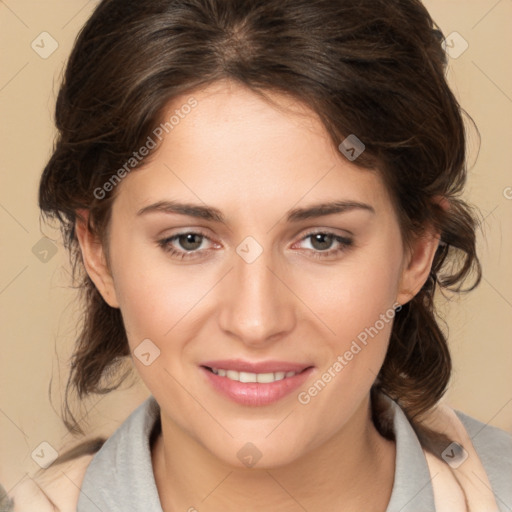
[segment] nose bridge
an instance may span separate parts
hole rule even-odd
[[[220,317],[221,326],[223,330],[233,333],[245,343],[254,345],[264,343],[277,334],[291,328],[293,320],[293,307],[291,294],[286,292],[286,288],[276,275],[276,266],[271,249],[265,249],[251,237],[247,237],[238,247],[233,259],[234,268],[225,284],[227,288],[224,295],[223,307]]]

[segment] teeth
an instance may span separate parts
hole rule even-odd
[[[228,378],[228,379],[245,383],[270,383],[294,376],[298,372],[291,371],[287,372],[261,373],[241,372],[230,370],[211,368],[212,372],[217,375]]]
[[[275,375],[272,373],[263,373],[257,375],[257,382],[262,383],[270,383],[275,381]]]
[[[232,380],[239,380],[239,371],[227,370],[226,375],[226,377]]]
[[[253,382],[257,382],[257,376],[255,373],[243,372],[239,372],[239,381],[245,383]]]

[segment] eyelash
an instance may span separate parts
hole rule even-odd
[[[336,235],[335,233],[328,231],[313,231],[306,234],[300,241],[303,241],[315,235],[320,234],[332,236],[334,241],[340,243],[340,248],[327,250],[323,251],[307,249],[312,253],[312,257],[318,259],[335,256],[347,250],[353,246],[353,239]],[[158,245],[166,252],[175,257],[181,260],[195,258],[203,251],[198,250],[185,252],[174,249],[171,244],[175,240],[182,236],[190,234],[198,235],[208,240],[210,240],[207,235],[199,231],[185,231],[158,241]]]

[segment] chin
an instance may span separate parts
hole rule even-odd
[[[240,469],[273,469],[291,464],[304,455],[306,448],[303,438],[296,432],[292,439],[290,436],[282,436],[288,441],[283,443],[283,439],[279,438],[271,440],[263,435],[256,437],[251,441],[249,436],[244,435],[243,439],[232,439],[227,443],[224,442],[212,447],[210,438],[210,446],[206,445],[204,446],[215,457],[230,466]]]

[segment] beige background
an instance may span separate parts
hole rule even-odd
[[[52,123],[55,95],[64,64],[76,34],[96,5],[96,1],[70,0],[0,0],[1,37],[0,88],[2,185],[0,191],[1,254],[0,285],[1,331],[0,384],[0,481],[9,490],[39,468],[30,455],[44,440],[58,450],[73,442],[59,419],[60,395],[66,374],[66,362],[71,352],[76,315],[75,293],[70,284],[66,255],[60,245],[55,255],[42,262],[31,250],[44,234],[57,240],[57,232],[40,225],[36,196],[40,173],[50,153],[54,134]],[[477,139],[471,136],[471,169],[466,197],[479,207],[484,219],[479,240],[484,276],[481,286],[467,297],[443,306],[450,329],[450,342],[455,368],[447,400],[453,406],[479,419],[512,432],[512,171],[512,89],[509,51],[512,46],[512,2],[508,0],[427,0],[426,5],[446,36],[456,30],[469,45],[466,51],[450,62],[449,79],[461,103],[476,121],[482,136],[480,153],[475,165]],[[91,431],[109,433],[148,395],[141,383],[106,397],[95,397],[84,405],[90,412]],[[46,30],[58,43],[56,51],[45,59],[32,49],[31,43],[39,44],[39,52],[51,49],[49,36],[38,36]],[[49,386],[53,392],[53,408],[48,399]],[[460,41],[455,43],[454,50],[462,49]],[[46,37],[44,50],[39,40]]]

